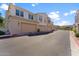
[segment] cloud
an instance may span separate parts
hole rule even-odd
[[[70,14],[68,13],[64,13],[64,16],[68,16]]]
[[[33,3],[32,6],[34,7],[38,5],[38,3]]]
[[[72,10],[69,12],[64,13],[64,16],[72,15],[76,13],[76,10]]]
[[[31,5],[34,7],[37,5],[33,4]]]
[[[56,11],[56,13],[59,13],[59,11]]]
[[[0,7],[0,8],[4,10],[8,10],[8,5],[6,4],[2,4]]]
[[[67,25],[70,23],[66,21],[62,21],[60,25],[60,26]]]
[[[69,22],[67,21],[62,21],[55,24],[61,26],[68,25],[69,25]]]
[[[53,20],[60,20],[60,18],[59,11],[54,11],[56,12],[51,12],[47,15]]]
[[[70,10],[70,14],[75,14],[76,12],[76,10],[72,10],[71,12]]]

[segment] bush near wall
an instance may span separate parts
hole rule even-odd
[[[72,28],[72,31],[76,33],[76,28]]]
[[[5,33],[6,32],[0,31],[0,35],[4,35]]]
[[[1,28],[4,24],[3,21],[4,23],[4,18],[0,16],[0,26]]]
[[[79,37],[79,32],[75,33],[75,36],[78,37]]]

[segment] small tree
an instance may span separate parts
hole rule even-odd
[[[0,27],[4,25],[3,24],[4,18],[0,16]]]
[[[4,22],[3,24],[4,21],[4,17],[3,19],[2,15],[0,11],[0,27],[3,27],[4,26]]]
[[[76,33],[76,28],[74,27],[73,26],[72,31]]]

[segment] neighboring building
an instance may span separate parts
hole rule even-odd
[[[77,32],[79,32],[79,10],[76,11],[75,19],[75,23],[74,27],[75,27]]]
[[[43,32],[52,31],[53,29],[53,25],[50,20],[50,19],[46,14],[42,13],[32,14],[34,13],[30,12],[29,11],[22,8],[16,6],[12,4],[10,4],[8,9],[6,13],[6,22],[5,26],[6,24],[7,33],[12,34],[10,35],[20,34],[24,33],[23,34],[25,33],[34,32],[40,32],[38,31]]]

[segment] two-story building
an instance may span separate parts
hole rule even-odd
[[[75,19],[75,23],[74,27],[75,27],[77,32],[79,32],[79,10],[76,11]]]
[[[10,35],[20,34],[32,32],[46,32],[54,30],[53,29],[53,25],[51,21],[50,20],[50,19],[47,14],[43,13],[39,13],[35,14],[29,11],[19,7],[12,4],[10,4],[7,11],[6,12],[6,25],[5,23],[6,27],[7,33],[12,34]]]

